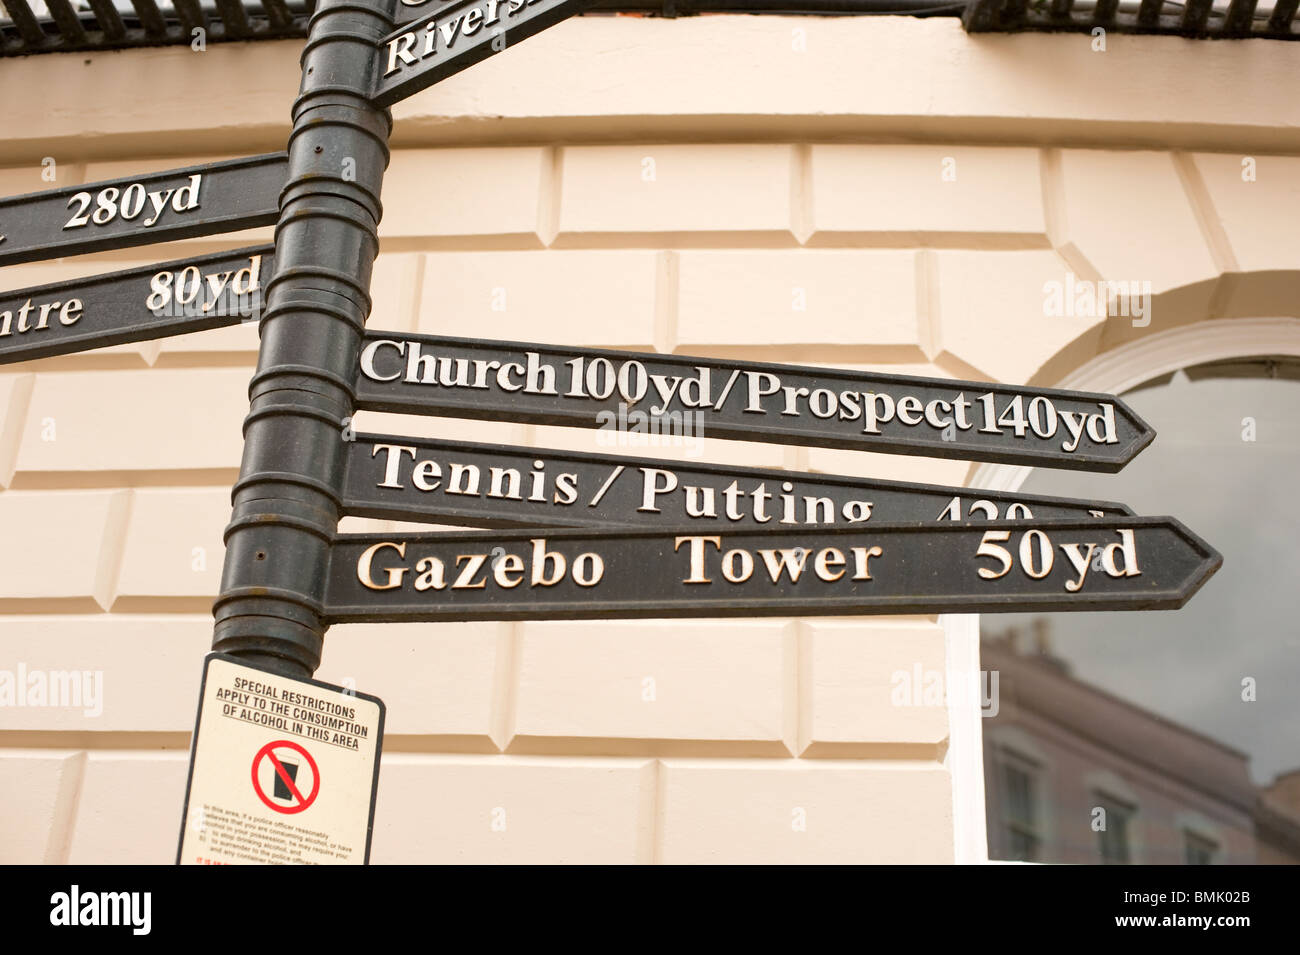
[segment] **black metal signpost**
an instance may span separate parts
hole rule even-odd
[[[250,383],[250,411],[245,423],[245,449],[239,478],[233,490],[233,515],[225,536],[227,547],[220,594],[215,604],[214,648],[293,677],[310,677],[319,665],[324,631],[324,589],[331,542],[338,526],[346,444],[341,438],[353,412],[355,378],[364,324],[370,309],[369,289],[381,214],[380,189],[389,154],[390,115],[369,101],[370,83],[378,68],[381,40],[392,29],[395,0],[319,0],[302,56],[302,86],[293,107],[287,172],[276,231],[276,271],[267,283],[258,367]]]
[[[276,223],[278,198],[285,181],[287,162],[285,154],[269,154],[45,191],[0,200],[0,266],[228,232]]]
[[[254,764],[253,782],[268,814],[312,810],[302,817],[304,830],[321,827],[329,839],[349,841],[351,849],[321,861],[365,863],[369,844],[369,818],[382,743],[382,720],[367,722],[342,688],[307,682],[319,665],[327,622],[323,616],[330,548],[342,512],[340,496],[362,329],[370,310],[369,289],[381,214],[380,189],[387,161],[391,117],[367,100],[382,37],[391,29],[394,0],[320,0],[310,22],[288,148],[288,173],[276,229],[275,270],[267,282],[258,367],[252,378],[241,474],[235,486],[220,595],[215,603],[213,650],[256,668],[234,677],[222,696],[200,702],[215,714],[264,700],[268,719],[284,721],[284,729],[268,727]],[[208,859],[187,836],[205,811],[194,795],[200,772],[197,731],[193,737],[178,862]],[[205,757],[208,783],[197,788],[230,806],[247,805],[260,812],[245,787],[234,793],[211,783],[213,757]],[[223,726],[229,744],[215,751],[227,764],[216,776],[224,780],[251,755],[238,747],[233,720]],[[239,861],[264,845],[265,837],[256,834],[218,859]],[[291,779],[280,760],[296,756],[309,766]],[[366,758],[331,764],[328,759],[354,751]],[[293,704],[314,698],[320,710]],[[340,721],[348,742],[339,747]],[[300,852],[310,848],[295,836]]]
[[[362,409],[624,430],[639,419],[660,433],[672,430],[723,438],[1115,472],[1154,439],[1154,431],[1114,395],[783,365],[519,343],[368,332],[360,357],[357,400]]]
[[[582,11],[593,4],[595,0],[453,0],[449,3],[431,4],[434,10],[405,25],[382,41],[380,69],[370,99],[378,106],[389,106],[415,93]]]
[[[0,365],[226,326],[260,317],[263,284],[274,268],[274,246],[261,246],[182,260],[10,292],[0,292]]]
[[[691,528],[613,531],[488,532],[341,536],[334,545],[324,614],[330,622],[695,617],[901,613],[1122,610],[1174,609],[1181,606],[1222,563],[1218,553],[1172,518],[1128,517],[1122,519],[1031,522],[888,524],[870,527],[726,531]]]
[[[349,445],[342,505],[347,514],[478,527],[669,527],[693,524],[718,529],[844,526],[915,521],[1116,517],[1133,513],[1123,504],[737,466],[682,463],[621,455],[594,454],[358,433]]]

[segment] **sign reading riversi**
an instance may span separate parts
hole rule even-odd
[[[376,106],[388,106],[473,65],[591,6],[594,0],[454,0],[440,5],[431,4],[438,8],[381,40],[381,71],[370,97]]]
[[[361,352],[357,406],[366,409],[597,428],[619,428],[639,416],[662,434],[677,429],[701,436],[1116,472],[1154,438],[1154,431],[1121,401],[1112,395],[807,367],[528,344],[368,332]]]
[[[283,154],[269,154],[39,192],[0,200],[0,266],[233,231],[276,223],[279,197],[287,179],[287,157]]]
[[[160,338],[235,324],[261,315],[264,285],[273,268],[274,246],[262,246],[155,265],[11,292],[0,292],[0,364],[60,355],[129,342]]]
[[[635,457],[555,451],[418,438],[357,434],[349,445],[343,497],[345,514],[412,521],[436,521],[474,527],[542,527],[683,526],[694,523],[706,528],[830,526],[941,520],[1112,517],[1132,514],[1123,504],[755,468],[683,463]]]
[[[292,679],[215,652],[206,657],[198,716],[190,753],[190,769],[177,862],[181,864],[366,864],[369,855],[385,709],[380,699],[316,681]]]
[[[698,529],[519,532],[341,536],[333,543],[324,613],[332,622],[616,618],[1176,609],[1222,564],[1219,554],[1172,518],[1123,518],[1029,522],[889,524],[849,528],[764,529],[714,532]]]

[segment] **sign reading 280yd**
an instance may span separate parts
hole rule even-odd
[[[278,198],[287,178],[287,157],[281,153],[205,164],[0,199],[0,266],[214,234],[274,224],[278,217]]]

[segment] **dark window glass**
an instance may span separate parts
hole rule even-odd
[[[1099,804],[1104,813],[1098,835],[1098,845],[1101,861],[1105,864],[1128,864],[1132,862],[1129,839],[1129,823],[1133,812],[1131,808],[1103,800]]]
[[[1026,492],[1125,502],[1141,515],[1173,515],[1223,553],[1224,567],[1179,611],[982,615],[982,669],[998,673],[999,702],[984,721],[989,847],[992,858],[1013,859],[1026,851],[1026,833],[1037,838],[1032,850],[1039,861],[1055,863],[1126,861],[1141,864],[1183,864],[1206,859],[1222,864],[1300,863],[1300,693],[1300,625],[1297,621],[1300,542],[1300,364],[1290,360],[1257,358],[1193,367],[1146,383],[1122,396],[1158,432],[1155,441],[1117,475],[1036,468],[1021,487]],[[1020,782],[1004,778],[1002,752],[1010,745],[1034,755],[1036,800],[1027,802]],[[1092,826],[1092,811],[1103,793],[1112,811],[1139,808],[1100,834]],[[1036,814],[1026,832],[1009,830],[1029,805]],[[1199,836],[1189,840],[1188,819]]]
[[[1188,865],[1206,865],[1213,864],[1215,853],[1217,849],[1217,843],[1190,832],[1185,834],[1185,845],[1186,851],[1185,860]]]
[[[1037,861],[1039,840],[1036,824],[1036,811],[1035,806],[1036,794],[1034,778],[1029,771],[1007,762],[1003,767],[1003,781],[1007,804],[1006,825],[1010,858],[1019,861]]]

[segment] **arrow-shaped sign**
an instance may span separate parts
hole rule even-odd
[[[288,166],[285,153],[212,163],[0,199],[0,266],[221,233],[273,224],[277,221],[279,196],[286,182]]]
[[[741,528],[821,527],[921,521],[1012,519],[1113,518],[1133,514],[1122,504],[747,467],[684,463],[619,455],[583,453],[359,433],[349,442],[343,496],[344,513],[383,519],[436,522],[475,527],[677,527],[695,525],[705,534]]]
[[[1114,519],[888,524],[848,528],[712,531],[695,527],[658,530],[436,533],[413,535],[343,535],[333,542],[324,612],[329,622],[635,618],[1177,609],[1221,566],[1221,555],[1172,518],[1127,517]]]
[[[603,429],[612,433],[639,431],[690,438],[711,437],[1114,472],[1154,439],[1154,431],[1118,398],[1103,394],[821,368],[494,341],[368,332],[361,351],[357,404],[365,409]]]
[[[261,316],[264,287],[274,268],[274,246],[267,245],[171,262],[0,294],[0,365],[238,324]]]
[[[590,7],[596,0],[453,0],[404,26],[381,41],[379,71],[370,98],[375,106],[387,107]]]

